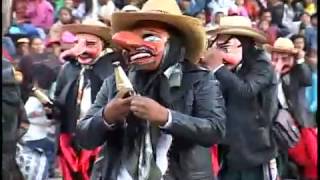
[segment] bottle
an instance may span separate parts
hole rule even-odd
[[[133,86],[123,69],[120,65],[120,63],[121,62],[117,61],[113,63],[114,69],[115,78],[116,84],[116,88],[118,92],[117,97],[124,98],[131,96],[136,94],[134,90]]]
[[[39,99],[41,103],[46,104],[53,105],[53,103],[48,96],[36,87],[34,86],[32,89],[33,92],[35,96]]]

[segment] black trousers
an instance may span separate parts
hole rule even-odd
[[[24,180],[22,173],[20,171],[15,159],[15,152],[10,153],[2,154],[2,179],[5,180]]]

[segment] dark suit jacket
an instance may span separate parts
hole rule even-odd
[[[232,169],[240,170],[261,165],[267,162],[276,156],[276,146],[271,134],[272,117],[276,114],[277,110],[275,94],[276,90],[276,78],[272,67],[263,51],[259,50],[253,50],[250,59],[244,59],[241,69],[234,73],[230,71],[225,67],[221,68],[215,73],[223,88],[224,97],[226,101],[227,114],[226,133],[226,138],[223,146],[225,165]]]
[[[60,111],[59,119],[61,122],[61,132],[75,133],[76,122],[78,118],[79,114],[76,110],[76,100],[78,87],[76,87],[77,79],[78,81],[81,68],[80,64],[76,62],[68,62],[64,64],[58,76],[57,80],[57,84],[55,94],[55,100],[56,104]],[[120,54],[114,52],[104,56],[95,63],[92,67],[92,69],[86,69],[91,83],[91,98],[93,103],[100,88],[103,82],[103,80],[113,73],[112,61],[122,61]]]
[[[218,142],[224,137],[225,129],[225,114],[224,101],[220,90],[218,81],[214,79],[207,71],[201,70],[195,66],[188,63],[183,66],[183,75],[181,87],[177,88],[171,88],[172,92],[173,104],[174,109],[171,109],[172,115],[172,123],[170,127],[164,131],[172,135],[174,140],[169,155],[169,177],[164,179],[177,180],[193,180],[197,179],[206,180],[213,180],[213,174],[211,164],[211,152],[210,148],[213,144]],[[105,106],[116,94],[115,78],[112,76],[104,82],[95,102],[85,117],[77,124],[77,135],[82,147],[88,149],[93,149],[104,144],[99,160],[95,164],[91,179],[94,180],[115,180],[119,172],[119,167],[121,152],[123,145],[121,138],[124,132],[123,124],[118,124],[114,129],[110,129],[104,124],[103,111]]]
[[[311,112],[308,111],[307,103],[305,95],[305,88],[312,85],[312,74],[311,69],[307,64],[303,63],[302,64],[298,64],[294,66],[290,73],[286,75],[281,78],[283,90],[287,101],[289,111],[301,127],[315,127],[316,123]]]

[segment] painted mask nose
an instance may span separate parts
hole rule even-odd
[[[117,45],[121,47],[121,48],[128,49],[135,48],[141,46],[142,43],[143,45],[143,39],[141,37],[134,33],[129,31],[121,31],[117,33],[115,33],[112,37],[112,42]]]

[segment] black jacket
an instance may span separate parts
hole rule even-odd
[[[18,180],[23,179],[22,175],[16,163],[15,159],[16,147],[18,136],[18,129],[20,122],[22,116],[20,116],[23,109],[24,113],[24,108],[18,84],[15,80],[13,71],[13,67],[10,62],[6,61],[7,60],[2,59],[2,118],[2,178],[10,180]],[[24,116],[25,119],[25,113]]]
[[[56,89],[54,95],[55,102],[60,112],[58,119],[61,123],[61,132],[75,133],[76,122],[79,117],[79,113],[75,110],[76,108],[76,100],[78,87],[76,87],[76,83],[79,77],[81,66],[78,62],[71,61],[64,64],[58,76],[57,81]],[[104,56],[100,59],[93,65],[91,69],[86,70],[88,74],[89,78],[91,82],[91,98],[93,103],[100,88],[103,82],[103,80],[113,73],[113,69],[112,62],[121,59],[120,54],[114,52]]]
[[[312,85],[312,74],[311,69],[307,64],[304,63],[295,65],[288,75],[286,75],[281,78],[282,82],[283,91],[287,101],[289,111],[301,127],[315,127],[316,125],[315,121],[311,112],[308,111],[307,103],[305,95],[305,88]]]
[[[257,166],[267,162],[276,156],[276,148],[275,143],[271,135],[271,130],[272,120],[277,111],[275,91],[276,93],[276,77],[272,67],[263,51],[259,50],[254,50],[250,56],[250,59],[245,59],[240,70],[234,73],[223,67],[216,71],[215,75],[220,82],[223,89],[224,97],[226,101],[227,116],[226,129],[226,137],[223,148],[224,158],[224,163],[229,169],[242,170],[248,168]]]
[[[172,124],[170,128],[164,131],[173,135],[174,140],[169,155],[169,175],[164,179],[178,179],[191,180],[195,179],[208,180],[212,180],[213,176],[211,162],[211,154],[210,147],[221,140],[224,136],[225,132],[225,111],[224,102],[218,83],[209,72],[202,70],[195,66],[188,63],[183,63],[183,75],[181,87],[175,89],[171,88],[173,100],[173,106],[176,109],[171,109],[172,115]],[[123,132],[122,126],[118,125],[115,129],[108,129],[102,116],[104,107],[116,94],[114,75],[105,81],[100,91],[94,104],[85,117],[81,120],[77,126],[77,135],[83,148],[92,149],[104,144],[103,150],[99,158],[95,164],[91,180],[115,180],[117,176],[118,165],[122,146],[121,139]]]

